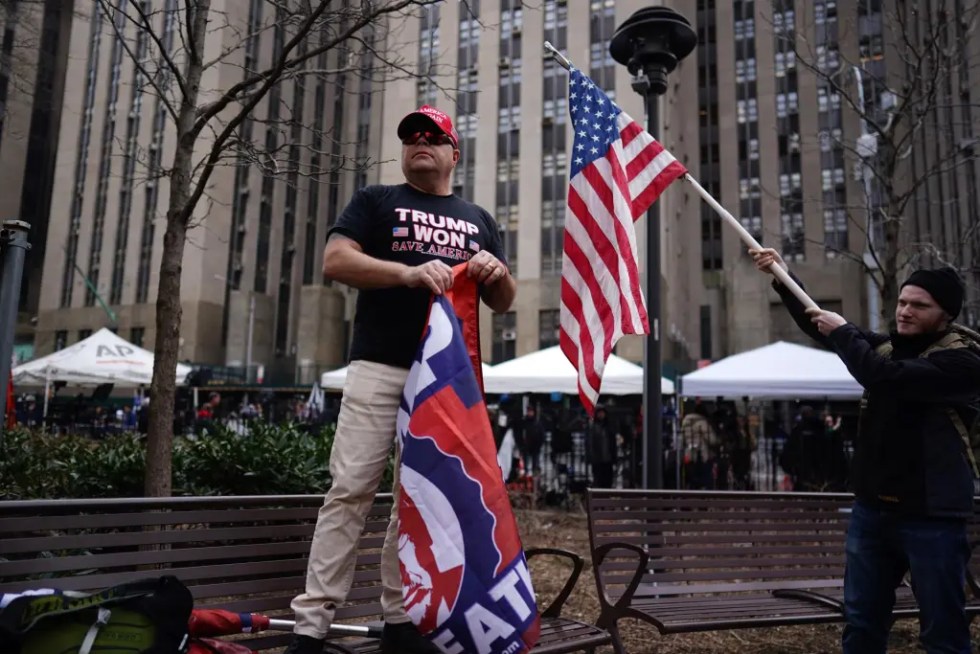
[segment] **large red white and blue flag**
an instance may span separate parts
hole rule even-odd
[[[591,415],[599,395],[602,375],[608,355],[623,334],[649,334],[649,322],[640,283],[634,223],[673,181],[687,173],[685,167],[624,112],[591,80],[573,67],[570,71],[569,106],[575,134],[570,166],[570,179],[564,237],[560,313],[560,348],[577,370],[580,398]]]
[[[476,285],[463,274],[457,274],[453,290],[456,304],[444,295],[433,297],[428,324],[405,387],[396,425],[401,446],[399,493],[399,556],[406,611],[418,628],[446,653],[513,654],[530,650],[539,637],[540,623],[533,590],[516,523],[497,462],[495,444],[473,358],[465,345],[462,325],[476,308]]]

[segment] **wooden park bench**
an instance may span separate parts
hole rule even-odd
[[[142,578],[167,574],[177,576],[193,593],[196,608],[220,608],[236,612],[253,612],[291,620],[290,600],[304,589],[308,552],[322,496],[242,496],[69,500],[0,501],[0,593],[43,587],[91,591]],[[337,624],[381,623],[380,550],[388,523],[392,498],[389,494],[377,496],[359,545],[354,582],[347,604],[336,611]],[[560,617],[562,605],[571,592],[585,562],[577,555],[559,550],[527,551],[528,557],[552,553],[571,560],[571,575],[552,603],[542,611],[542,635],[535,654],[581,651],[611,642],[610,634],[596,627]],[[268,631],[244,636],[243,642],[255,652],[284,646],[291,637],[289,633]],[[380,640],[347,638],[332,640],[328,651],[365,653],[377,651]]]
[[[843,583],[846,531],[853,499],[850,494],[590,489],[586,497],[593,564],[601,609],[597,624],[611,632],[617,652],[624,652],[617,625],[621,618],[634,618],[653,624],[662,634],[843,621]],[[896,589],[895,618],[916,617],[919,610],[908,584]],[[969,614],[980,615],[980,563],[975,556],[971,562]],[[970,540],[975,549],[980,541],[980,521],[970,524]]]

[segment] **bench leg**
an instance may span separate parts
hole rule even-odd
[[[627,654],[620,635],[616,618],[607,618],[601,615],[596,624],[599,627],[609,632],[612,638],[613,647],[616,654]]]

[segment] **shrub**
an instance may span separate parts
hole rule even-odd
[[[321,494],[330,486],[329,455],[333,440],[333,426],[310,432],[302,425],[254,422],[245,430],[236,430],[221,426],[212,427],[196,436],[175,438],[173,456],[173,487],[175,495],[312,494]],[[142,495],[145,460],[144,439],[136,434],[117,434],[98,441],[79,435],[52,435],[19,429],[5,432],[3,444],[4,455],[0,460],[0,499],[115,497]],[[382,484],[382,490],[391,490],[392,466],[390,460]]]

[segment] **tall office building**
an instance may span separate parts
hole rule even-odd
[[[879,303],[860,261],[865,255],[868,218],[882,208],[883,197],[874,178],[867,187],[858,178],[861,120],[848,106],[848,98],[859,99],[856,84],[862,84],[867,116],[885,124],[893,94],[917,72],[908,70],[894,47],[907,35],[916,43],[926,42],[929,32],[940,34],[947,44],[963,42],[964,65],[939,72],[937,107],[909,142],[899,180],[929,178],[904,212],[903,254],[916,253],[909,266],[953,263],[965,273],[969,298],[961,320],[975,326],[980,320],[980,238],[977,233],[977,178],[973,152],[978,118],[969,100],[977,87],[976,67],[969,64],[969,17],[976,15],[976,1],[926,4],[904,31],[899,28],[896,2],[889,0],[729,0],[675,0],[669,3],[695,23],[700,43],[692,56],[697,68],[682,66],[673,81],[699,90],[697,176],[758,240],[777,249],[806,282],[809,293],[822,307],[837,311],[856,322],[876,326]],[[704,286],[700,348],[702,358],[715,358],[781,339],[806,342],[768,287],[768,279],[755,272],[738,237],[707,206],[699,205],[701,232],[701,264]],[[667,114],[667,134],[681,116]],[[833,83],[811,69],[836,74]],[[880,223],[872,231],[880,247],[882,235]],[[949,165],[935,174],[937,160]]]
[[[547,0],[534,10],[515,0],[440,3],[374,28],[367,35],[374,47],[428,78],[399,75],[368,56],[336,50],[315,63],[316,69],[340,69],[329,77],[314,75],[282,84],[240,128],[245,140],[259,140],[316,169],[346,156],[354,170],[335,166],[316,183],[301,174],[276,175],[244,156],[216,173],[186,248],[183,269],[181,359],[237,366],[250,362],[278,380],[309,382],[321,371],[344,364],[355,295],[340,285],[324,284],[319,270],[324,236],[354,191],[365,184],[402,182],[397,124],[410,109],[429,102],[452,113],[460,133],[462,156],[454,178],[454,192],[493,211],[500,225],[510,266],[519,280],[518,299],[512,312],[482,316],[485,358],[498,361],[556,343],[568,151],[573,140],[568,117],[566,72],[543,51],[543,41],[549,40],[592,75],[637,121],[645,121],[642,98],[631,91],[628,73],[610,59],[607,47],[616,25],[645,3]],[[69,344],[110,323],[102,301],[116,314],[118,334],[150,348],[154,338],[154,305],[168,187],[166,177],[154,176],[172,158],[174,133],[159,98],[139,91],[146,71],[133,66],[116,33],[125,32],[132,52],[149,47],[129,25],[112,26],[96,5],[72,24],[70,60],[49,251],[41,307],[38,344],[42,353]],[[210,89],[229,88],[248,70],[260,69],[283,44],[277,29],[258,30],[273,9],[263,0],[214,4],[212,11],[249,27],[241,65],[210,69],[203,84]],[[696,338],[697,316],[666,302],[665,341],[684,358]],[[663,256],[683,264],[698,225],[680,221],[665,201]],[[162,45],[175,48],[174,0],[153,0],[150,4]],[[660,284],[678,301],[697,295],[695,265]],[[210,53],[231,45],[240,32],[229,31],[208,41]],[[637,359],[643,350],[641,338],[626,338],[619,351]],[[290,118],[290,134],[266,125]],[[644,220],[640,222],[638,240],[643,243]]]
[[[450,72],[435,77],[439,87],[460,89],[451,106],[460,132],[462,157],[456,171],[454,188],[458,194],[491,210],[499,223],[509,264],[519,283],[515,306],[507,313],[484,316],[485,353],[493,363],[557,344],[560,281],[569,161],[573,138],[568,111],[568,74],[542,47],[547,40],[581,68],[636,120],[646,125],[643,98],[632,91],[628,72],[612,60],[607,46],[617,26],[645,3],[639,1],[587,0],[576,1],[546,0],[535,7],[515,0],[443,3],[427,8],[420,25],[419,64],[423,71],[433,60]],[[690,258],[690,243],[697,244],[697,224],[681,220],[684,189],[679,185],[667,191],[661,204],[664,269],[670,271],[660,285],[665,296],[662,329],[666,360],[682,365],[698,354],[690,349],[697,343],[698,315],[687,310],[691,298],[699,297],[696,261]],[[430,83],[419,82],[417,89],[386,87],[384,96],[411,103],[447,103]],[[636,360],[642,356],[642,337],[625,337],[617,351]],[[682,90],[672,101],[696,102],[695,88]],[[398,142],[390,135],[384,143],[393,157],[397,155]],[[638,222],[638,243],[644,243],[645,219]],[[398,174],[381,168],[386,181],[395,181]],[[697,136],[676,129],[678,139]],[[398,119],[392,115],[389,131]]]
[[[311,69],[336,71],[296,77],[277,88],[239,128],[244,139],[257,140],[308,170],[327,169],[317,182],[299,171],[278,171],[243,152],[215,174],[184,254],[182,360],[266,368],[266,378],[307,383],[345,361],[355,294],[343,286],[323,282],[319,264],[326,234],[355,189],[370,183],[401,183],[397,123],[415,106],[434,103],[455,117],[462,154],[453,179],[454,192],[492,211],[499,223],[509,264],[518,281],[518,298],[510,313],[481,315],[484,357],[494,363],[557,343],[562,238],[571,136],[566,72],[542,49],[547,39],[594,79],[633,118],[646,125],[643,99],[632,90],[630,75],[609,56],[608,43],[618,25],[649,2],[638,0],[469,0],[434,4],[367,31],[365,39],[399,66],[384,66],[361,50],[335,50],[308,63]],[[669,89],[661,101],[659,139],[758,239],[781,250],[819,303],[863,323],[874,306],[860,259],[867,202],[850,157],[861,125],[833,86],[808,73],[795,51],[810,47],[815,65],[831,68],[847,60],[883,77],[900,71],[884,54],[890,37],[881,0],[838,4],[833,0],[669,0],[697,28],[699,47],[669,76]],[[158,97],[134,91],[144,83],[104,16],[76,18],[71,29],[69,67],[38,329],[38,348],[43,352],[75,341],[109,321],[99,297],[117,314],[120,335],[152,348],[155,298],[168,186],[166,177],[155,176],[172,158],[174,133]],[[688,185],[679,180],[659,200],[663,355],[668,372],[780,339],[803,341],[737,238]],[[933,239],[937,255],[958,244],[957,263],[972,274],[967,320],[978,321],[976,172],[970,155],[964,165],[923,189],[922,200],[909,210],[919,240]],[[207,48],[215,54],[243,33],[250,35],[235,64],[208,70],[206,89],[229,88],[248,70],[260,70],[283,45],[283,31],[265,28],[274,9],[265,1],[215,1],[213,10],[244,27],[211,37]],[[957,147],[973,152],[969,98],[976,67],[967,67],[956,85]],[[174,48],[173,0],[148,0],[164,47]],[[924,130],[910,156],[911,166],[929,166],[931,132]],[[643,338],[625,337],[617,353],[640,360]],[[888,96],[867,77],[869,103]],[[646,218],[637,223],[637,243],[645,243]],[[131,33],[132,47],[149,47]]]
[[[346,70],[350,53],[343,46],[312,57],[287,81],[274,87],[236,131],[242,142],[260,144],[229,152],[215,171],[193,218],[182,263],[182,325],[179,356],[181,360],[239,367],[264,368],[266,378],[289,381],[343,364],[349,303],[345,291],[324,285],[320,269],[325,233],[354,189],[379,173],[367,163],[379,160],[380,105],[372,102],[372,88],[355,67]],[[179,33],[183,4],[175,0],[144,0],[137,8],[150,18],[154,39],[120,14],[107,15],[99,2],[77,9],[68,41],[70,60],[58,152],[58,165],[36,343],[41,354],[73,343],[105,325],[138,345],[152,348],[155,340],[155,305],[170,186],[166,172],[172,164],[176,143],[172,115],[175,81],[158,50],[163,49],[180,61],[183,40]],[[205,60],[231,52],[225,63],[208,67],[202,80],[201,102],[270,66],[289,36],[274,3],[258,0],[211,2],[212,28],[205,45]],[[327,40],[342,21],[314,33],[298,52]],[[207,152],[217,131],[203,132],[195,157]],[[328,77],[311,71],[341,70]],[[133,14],[135,5],[119,3]]]
[[[41,2],[6,2],[0,8],[0,31],[3,35],[0,47],[0,175],[4,179],[5,192],[0,195],[0,220],[22,220],[32,225],[28,237],[32,248],[26,253],[15,338],[15,354],[20,360],[33,357],[34,319],[37,315],[53,181],[56,149],[67,60],[66,35],[71,26],[72,0],[45,0]]]

